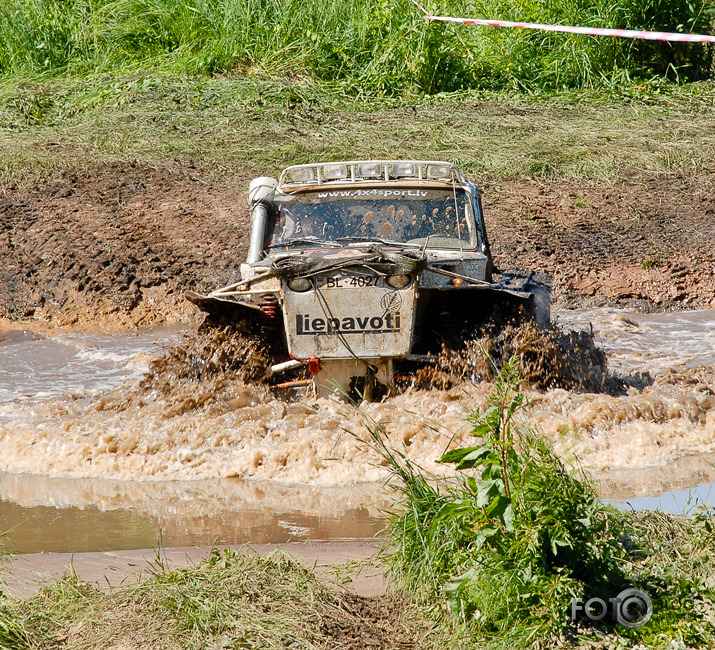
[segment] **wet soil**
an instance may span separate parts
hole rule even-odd
[[[22,598],[31,598],[42,588],[66,575],[70,572],[96,589],[111,590],[139,583],[156,574],[156,549],[151,549],[82,553],[43,553],[19,555],[7,560],[3,568],[3,587],[6,593]],[[382,568],[374,560],[382,545],[379,541],[370,540],[347,542],[291,542],[279,544],[253,544],[241,547],[247,552],[251,549],[263,555],[281,550],[326,579],[338,582],[352,597],[378,598],[386,594],[387,586]],[[161,560],[167,570],[196,565],[210,555],[212,547],[202,546],[168,547],[161,549]],[[346,566],[346,575],[339,576],[333,568],[351,561],[357,566],[351,571]]]
[[[248,179],[233,179],[221,182],[203,180],[193,169],[153,169],[133,167],[103,166],[86,175],[64,175],[21,191],[8,191],[0,200],[0,317],[13,320],[39,320],[55,326],[96,327],[108,330],[184,320],[196,311],[183,298],[183,290],[208,291],[238,276],[238,266],[245,256],[249,234],[247,210],[243,191]]]
[[[610,306],[631,307],[643,312],[715,306],[715,174],[688,177],[673,175],[647,178],[634,172],[617,183],[545,181],[522,180],[486,188],[484,206],[496,264],[505,267],[519,266],[549,273],[554,277],[554,304],[561,308]]]
[[[183,290],[207,291],[235,279],[247,248],[250,227],[245,198],[248,177],[217,180],[204,170],[191,168],[103,165],[86,174],[67,174],[24,188],[7,191],[0,199],[0,320],[90,329],[119,330],[129,327],[186,320],[199,314],[183,299]],[[715,174],[645,178],[636,171],[616,183],[531,180],[502,181],[485,187],[484,204],[495,262],[500,267],[533,269],[553,275],[555,307],[622,306],[648,311],[715,306]]]

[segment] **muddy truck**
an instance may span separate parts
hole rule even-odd
[[[458,348],[499,310],[546,325],[549,321],[550,287],[527,272],[500,272],[494,266],[484,221],[479,189],[452,163],[436,161],[372,160],[294,165],[284,170],[278,180],[264,176],[251,181],[248,196],[251,219],[251,234],[247,259],[241,266],[241,279],[203,296],[188,290],[186,298],[215,318],[235,323],[243,333],[262,336],[275,362],[268,372],[281,387],[310,384],[319,395],[335,392],[371,398],[394,388],[396,374],[402,378],[421,364],[427,364],[445,347]]]

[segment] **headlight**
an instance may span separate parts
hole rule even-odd
[[[415,177],[417,176],[415,164],[410,162],[401,162],[392,164],[392,176],[397,178],[404,177]]]
[[[451,176],[451,165],[439,165],[433,164],[427,166],[426,174],[427,178],[432,179],[449,179]]]
[[[293,291],[298,292],[306,292],[312,288],[312,283],[310,279],[302,277],[290,279],[287,284],[289,288]]]
[[[298,167],[289,171],[290,175],[293,182],[297,182],[297,183],[315,181],[315,173],[313,168],[309,167]]]
[[[386,282],[392,287],[397,289],[401,289],[406,287],[410,284],[411,280],[410,276],[405,274],[398,274],[387,277]]]
[[[331,165],[325,165],[323,168],[323,178],[327,180],[331,180],[344,179],[348,177],[348,172],[346,164],[333,164]]]
[[[362,163],[357,166],[357,176],[364,178],[379,178],[384,175],[381,164],[379,163]]]

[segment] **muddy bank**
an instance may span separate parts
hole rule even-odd
[[[645,177],[634,173],[614,185],[592,181],[582,183],[521,180],[486,189],[485,208],[496,263],[505,267],[516,266],[545,271],[554,276],[554,297],[556,306],[562,308],[589,306],[626,306],[644,311],[715,306],[715,181],[715,175]]]
[[[245,198],[248,176],[209,181],[200,169],[104,165],[84,175],[66,174],[24,189],[10,190],[0,199],[0,317],[6,322],[112,330],[189,319],[197,314],[182,298],[185,288],[206,291],[235,279],[247,248],[249,222]],[[594,305],[632,306],[642,311],[705,307],[715,305],[715,175],[645,178],[635,175],[618,183],[513,180],[485,186],[485,208],[496,265],[535,269],[553,275],[555,307]]]
[[[33,321],[51,325],[112,330],[189,319],[195,310],[182,298],[185,288],[206,291],[237,276],[238,265],[244,257],[248,239],[247,212],[243,188],[248,179],[232,179],[223,183],[205,181],[193,169],[155,169],[132,167],[103,166],[86,175],[69,175],[46,181],[27,191],[8,192],[0,202],[0,318]]]
[[[71,573],[99,590],[111,590],[137,584],[157,574],[157,555],[155,549],[147,550],[82,553],[49,553],[22,555],[9,560],[3,567],[3,588],[8,594],[21,598],[33,597],[39,590]],[[381,547],[380,542],[324,542],[253,545],[241,548],[245,553],[256,552],[264,556],[276,551],[283,551],[320,576],[339,584],[353,593],[366,597],[383,596],[387,587],[383,571],[375,559]],[[207,547],[161,548],[160,561],[168,572],[185,566],[194,566],[211,554],[212,548]],[[340,582],[335,567],[352,562],[353,570],[346,569]]]

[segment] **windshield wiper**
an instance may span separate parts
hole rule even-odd
[[[421,246],[417,244],[413,244],[384,239],[379,237],[369,236],[350,236],[346,237],[340,237],[335,240],[339,242],[375,242],[387,245],[412,248],[421,248]]]
[[[281,242],[269,245],[268,248],[276,248],[298,244],[306,244],[330,247],[342,247],[334,241],[323,240],[317,237],[311,236],[307,236],[305,237],[301,237],[291,238]]]

